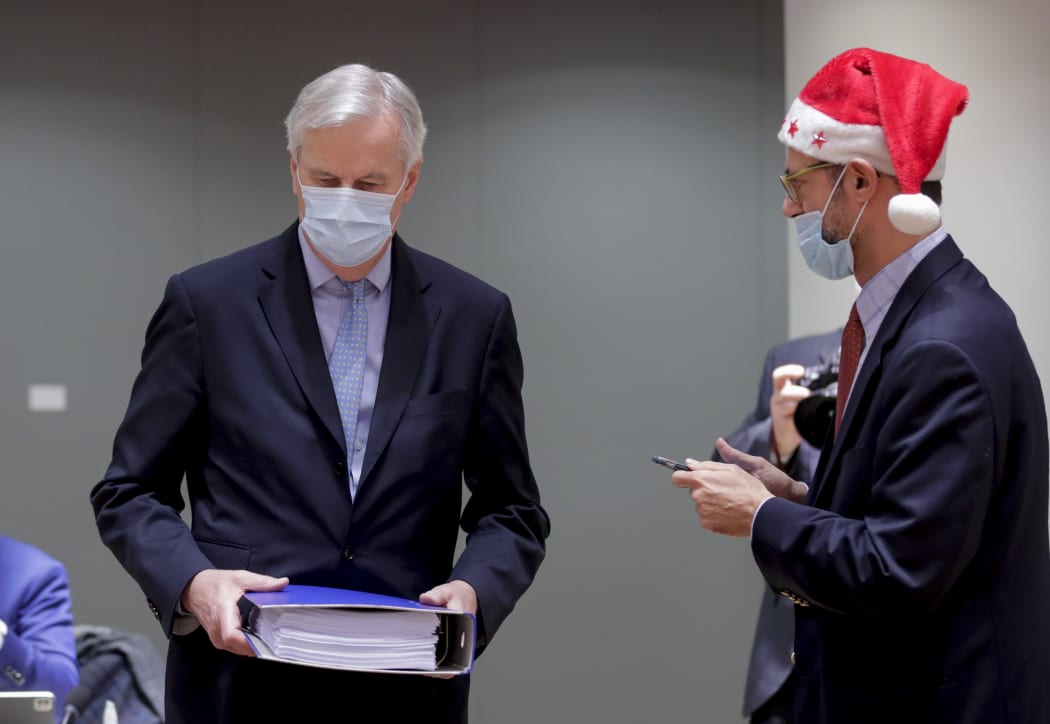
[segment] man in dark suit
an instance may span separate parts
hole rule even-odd
[[[65,698],[79,680],[69,580],[65,566],[43,551],[25,542],[0,535],[0,676],[0,692],[44,690],[55,694],[56,720],[60,718]]]
[[[838,353],[841,329],[825,333],[794,338],[773,346],[766,355],[755,406],[738,428],[725,438],[734,449],[768,459],[792,477],[803,481],[811,480],[819,455],[819,448],[803,437],[795,423],[795,411],[799,402],[810,395],[811,389],[798,382],[815,382],[833,369],[837,375]],[[767,587],[763,592],[745,684],[743,714],[754,724],[790,724],[793,720],[793,686],[791,655],[793,651],[794,611],[791,603]],[[712,455],[712,460],[723,460],[716,450]]]
[[[116,434],[112,462],[91,497],[102,539],[140,585],[169,639],[166,692],[167,722],[319,721],[331,711],[383,713],[384,721],[466,722],[469,679],[351,673],[255,660],[240,630],[239,602],[244,591],[281,589],[288,581],[389,594],[477,614],[479,653],[531,583],[544,555],[549,526],[528,459],[521,393],[523,369],[510,302],[504,294],[466,273],[408,246],[393,230],[420,177],[425,126],[413,92],[396,77],[359,64],[335,68],[304,87],[286,120],[293,192],[298,200],[299,220],[275,238],[173,276],[148,329],[141,364],[125,419]],[[183,523],[180,483],[185,474],[192,524]],[[459,526],[467,533],[465,548],[453,561]],[[465,508],[461,503],[463,482],[471,492]]]
[[[834,279],[853,274],[862,288],[843,332],[835,437],[823,450],[811,487],[789,477],[766,460],[737,451],[720,439],[718,452],[734,465],[707,461],[672,476],[676,485],[689,488],[703,527],[728,535],[750,536],[753,555],[768,583],[795,604],[796,720],[810,724],[868,723],[989,724],[1050,721],[1050,548],[1047,532],[1048,447],[1046,414],[1040,381],[1011,311],[941,226],[938,206],[944,147],[950,122],[966,106],[967,90],[923,64],[868,49],[854,49],[834,58],[807,84],[784,118],[779,137],[787,147],[784,214],[797,220],[800,246],[812,270]]]

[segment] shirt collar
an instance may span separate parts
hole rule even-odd
[[[865,331],[865,337],[869,342],[873,337],[900,289],[913,270],[934,248],[947,238],[947,233],[944,227],[940,226],[932,233],[915,244],[876,273],[863,287],[856,300],[857,312]]]
[[[324,263],[309,245],[305,238],[301,224],[298,229],[298,237],[311,291],[313,292],[323,287],[330,288],[329,284],[338,278]],[[381,294],[389,282],[391,273],[391,249],[393,242],[391,241],[375,266],[365,277]]]

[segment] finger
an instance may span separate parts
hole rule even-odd
[[[695,488],[703,483],[693,472],[677,471],[672,474],[672,482],[675,487],[686,489]]]
[[[789,382],[782,387],[779,393],[781,397],[794,400],[800,400],[808,397],[811,393],[809,389]]]
[[[290,580],[286,577],[278,578],[266,575],[245,571],[238,571],[235,580],[236,584],[245,591],[278,591],[284,589],[288,584]]]
[[[779,387],[791,380],[795,380],[799,378],[804,374],[805,370],[803,366],[798,364],[786,364],[775,368],[772,373],[772,378],[774,387]]]
[[[252,650],[241,630],[241,623],[239,610],[236,605],[226,605],[218,613],[218,617],[213,626],[207,629],[210,640],[215,648],[242,655],[252,655]]]

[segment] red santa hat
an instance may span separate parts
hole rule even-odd
[[[940,226],[940,210],[932,199],[919,193],[922,181],[943,179],[947,134],[952,118],[962,113],[968,101],[968,88],[937,73],[928,65],[866,48],[848,50],[829,61],[807,84],[792,103],[777,136],[781,142],[807,156],[842,165],[859,156],[883,173],[896,176],[902,192],[891,199],[888,212],[892,225],[908,234],[925,235]]]

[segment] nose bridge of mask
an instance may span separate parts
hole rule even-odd
[[[352,199],[360,204],[391,207],[404,188],[407,182],[408,171],[407,170],[397,191],[391,194],[361,190],[343,186],[333,187],[309,186],[302,183],[299,167],[296,168],[296,176],[301,190],[305,197],[308,193],[315,198]]]
[[[396,225],[397,219],[392,220],[390,215],[395,201],[407,183],[407,170],[397,192],[390,194],[366,191],[345,187],[327,187],[307,186],[303,184],[297,167],[297,177],[303,197],[305,215],[320,218],[378,226]]]

